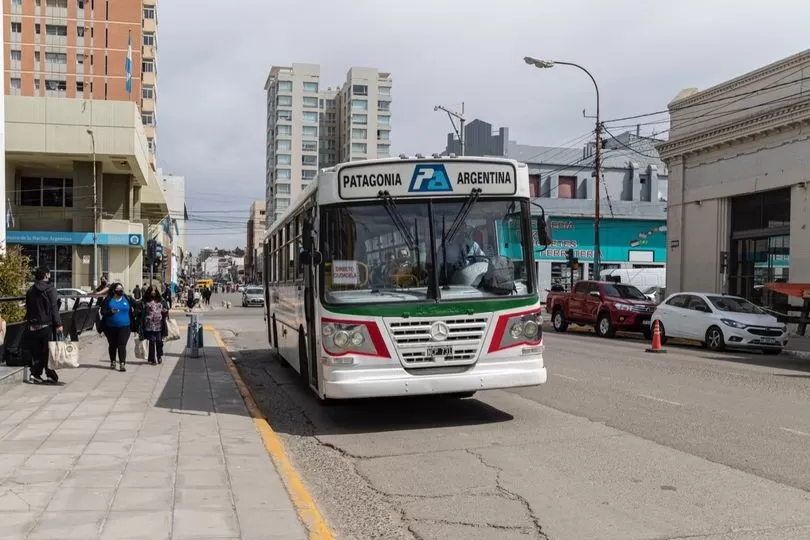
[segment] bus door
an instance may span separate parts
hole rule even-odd
[[[307,345],[308,383],[319,391],[318,362],[318,355],[317,338],[319,333],[316,327],[315,306],[315,300],[318,296],[317,285],[317,266],[313,264],[303,265],[304,281],[304,309],[306,325]],[[313,206],[303,212],[302,239],[303,243],[302,247],[304,251],[310,254],[310,260],[313,261],[317,245],[313,236],[314,230],[313,225],[315,213]]]

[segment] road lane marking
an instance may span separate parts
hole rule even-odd
[[[646,395],[641,395],[639,394],[640,397],[651,400],[668,404],[676,406],[681,406],[684,404],[677,402],[668,400],[652,396]]]
[[[244,400],[267,450],[276,466],[279,473],[286,487],[300,519],[305,525],[309,534],[309,540],[334,540],[334,535],[325,520],[299,474],[292,464],[280,438],[274,431],[261,411],[233,361],[231,355],[217,330],[211,326],[205,325],[203,329],[213,334],[222,352],[229,370]]]
[[[793,429],[784,427],[780,427],[779,429],[794,434],[802,436],[806,436],[810,437],[810,433],[805,432],[798,430]]]
[[[584,382],[584,379],[581,379],[573,377],[560,374],[551,374],[554,376],[569,380],[575,381],[578,382]]]

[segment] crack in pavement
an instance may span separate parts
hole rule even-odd
[[[525,508],[533,522],[533,531],[541,538],[545,540],[549,540],[548,536],[543,529],[539,519],[535,513],[527,499],[517,493],[511,491],[504,487],[502,480],[503,469],[487,462],[483,456],[469,448],[466,452],[478,459],[483,466],[495,471],[496,475],[496,481],[497,489],[508,499],[519,501]]]

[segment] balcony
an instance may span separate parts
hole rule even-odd
[[[156,82],[156,76],[155,72],[142,72],[142,84],[148,86],[155,86]]]

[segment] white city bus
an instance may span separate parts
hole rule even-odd
[[[540,305],[536,282],[533,244],[550,244],[545,214],[532,218],[527,166],[510,159],[435,156],[431,159],[404,157],[351,162],[324,169],[267,231],[264,242],[268,341],[322,400],[333,399],[435,394],[470,396],[478,390],[538,385],[545,382]]]

